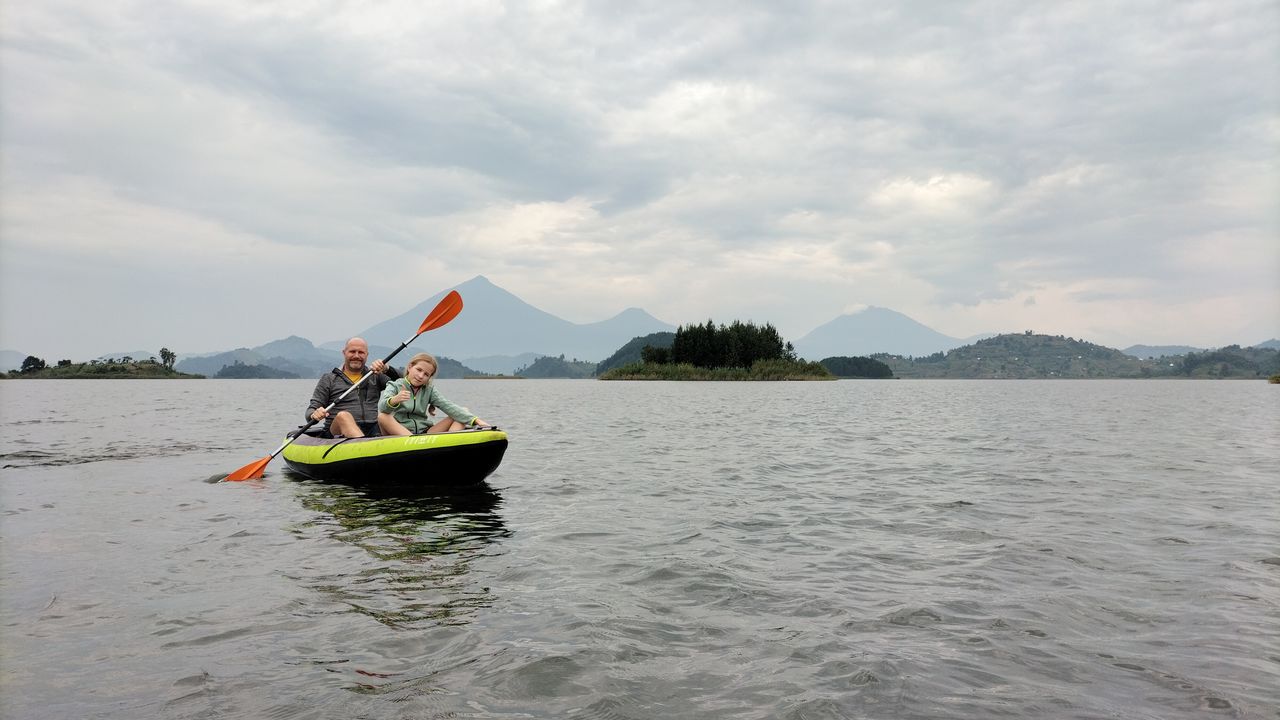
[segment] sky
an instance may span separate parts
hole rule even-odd
[[[792,341],[836,317],[871,305],[891,308],[952,337],[1031,330],[1123,348],[1133,344],[1247,345],[1280,336],[1280,5],[1271,0],[1068,2],[519,2],[345,2],[0,0],[0,349],[73,360],[163,346],[182,354],[226,350],[299,334],[318,343],[344,338],[477,275],[568,321],[593,323],[638,306],[666,323],[768,321]]]

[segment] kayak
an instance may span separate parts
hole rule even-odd
[[[499,466],[508,444],[506,433],[493,426],[434,434],[348,438],[325,438],[308,434],[301,435],[283,450],[283,458],[291,469],[305,476],[316,479],[447,487],[480,483]]]

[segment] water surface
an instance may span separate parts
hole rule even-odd
[[[445,393],[508,431],[512,445],[482,492],[401,497],[295,477],[276,459],[261,482],[206,483],[268,453],[301,418],[313,381],[17,381],[0,383],[0,716],[7,718],[422,718],[705,718],[1280,717],[1279,387],[1247,381],[905,381],[814,383],[636,383],[442,380]]]

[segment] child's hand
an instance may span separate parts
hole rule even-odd
[[[412,396],[410,390],[406,387],[394,396],[394,399],[397,405],[407,402]]]

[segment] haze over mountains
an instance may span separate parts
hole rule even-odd
[[[461,360],[499,356],[515,357],[522,354],[557,355],[592,361],[602,360],[634,337],[662,330],[675,331],[676,327],[656,319],[641,309],[630,308],[607,320],[588,324],[575,324],[536,308],[481,276],[477,276],[456,287],[464,302],[463,313],[451,323],[420,338],[406,352],[417,349]],[[446,289],[401,314],[357,332],[374,347],[394,348],[410,336],[446,293]],[[320,347],[340,349],[346,338],[325,343]]]
[[[944,335],[902,314],[892,310],[872,306],[855,313],[842,315],[817,328],[793,343],[797,354],[809,360],[817,360],[838,356],[866,356],[876,353],[884,353],[907,356],[924,356],[962,346],[993,335],[989,333],[962,339]]]
[[[492,374],[511,374],[545,355],[595,362],[603,360],[636,337],[677,329],[639,308],[630,308],[606,320],[587,324],[572,323],[537,308],[479,275],[455,287],[464,298],[464,310],[451,324],[427,334],[396,357],[400,363],[419,350],[456,360],[469,369]],[[993,334],[958,339],[938,332],[902,314],[886,308],[870,307],[858,312],[837,316],[799,339],[791,339],[799,356],[813,361],[835,356],[864,356],[877,353],[921,357],[968,345]],[[259,346],[198,355],[179,355],[178,371],[214,376],[225,364],[263,365],[305,377],[314,377],[337,365],[344,338],[327,340],[318,346],[303,337],[291,336]],[[449,288],[399,314],[356,332],[370,342],[372,356],[383,357],[413,333]],[[1122,351],[1136,357],[1172,355],[1204,349],[1187,346],[1157,346],[1135,345]],[[0,370],[17,369],[28,353],[0,350]],[[158,356],[158,352],[134,352],[134,358]],[[704,321],[696,318],[680,318],[681,323]],[[739,318],[724,317],[713,320],[727,323]],[[1258,345],[1264,347],[1280,344],[1273,340]],[[52,365],[58,359],[44,358]]]

